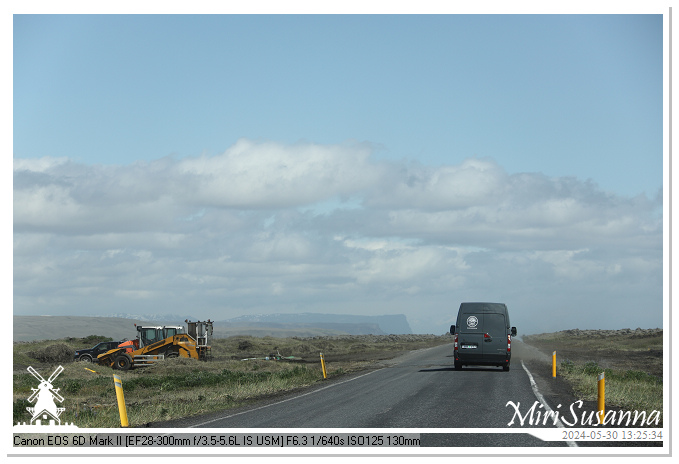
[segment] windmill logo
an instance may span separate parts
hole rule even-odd
[[[27,400],[32,403],[35,402],[34,406],[25,408],[32,416],[30,421],[31,425],[42,425],[42,420],[49,420],[49,425],[62,425],[59,417],[65,408],[57,406],[56,400],[61,404],[65,399],[59,394],[59,388],[54,388],[53,382],[64,369],[62,366],[59,366],[46,381],[31,365],[26,369],[40,382],[37,388],[30,388],[34,391]]]

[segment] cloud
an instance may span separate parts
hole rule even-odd
[[[365,251],[363,259],[357,259],[353,264],[353,276],[359,284],[371,284],[377,282],[401,286],[405,283],[415,283],[426,281],[429,287],[435,281],[452,272],[468,269],[468,267],[460,253],[456,250],[444,247],[432,246],[416,246],[382,241],[378,242],[358,243],[353,240],[345,240],[343,245],[350,250],[357,249]],[[410,290],[419,289],[421,284],[415,284]]]
[[[375,161],[369,144],[322,145],[307,143],[289,145],[241,140],[220,155],[162,159],[122,166],[88,166],[65,159],[14,159],[14,301],[16,314],[106,314],[122,312],[207,311],[214,320],[252,312],[329,311],[365,314],[405,313],[419,331],[441,332],[462,299],[500,300],[517,307],[517,317],[534,330],[617,325],[601,316],[616,307],[632,322],[642,301],[657,326],[662,320],[662,205],[659,198],[624,197],[600,190],[593,181],[570,177],[554,178],[538,173],[508,173],[492,159],[469,158],[456,165],[424,166],[416,163]],[[568,312],[569,317],[545,317],[544,307]]]
[[[390,177],[382,179],[381,189],[377,190],[366,202],[367,206],[382,208],[413,208],[426,211],[434,211],[462,209],[472,206],[476,207],[493,203],[503,197],[503,189],[506,185],[507,175],[496,163],[489,159],[479,159],[473,158],[464,160],[459,166],[426,167],[416,164],[409,166],[393,166]]]
[[[213,157],[188,158],[178,162],[175,170],[184,185],[183,191],[195,202],[204,205],[239,208],[276,208],[297,206],[316,203],[338,195],[349,195],[368,189],[379,177],[379,165],[369,164],[370,147],[366,145],[326,146],[311,144],[282,145],[273,143],[256,143],[243,139],[221,155]]]
[[[600,191],[592,182],[568,178],[550,178],[538,173],[507,174],[491,160],[480,161],[473,159],[464,161],[460,166],[424,169],[416,168],[414,175],[407,171],[395,180],[396,187],[366,201],[366,205],[377,205],[386,211],[380,219],[383,231],[396,230],[402,235],[451,245],[459,244],[503,250],[518,249],[552,249],[589,247],[594,244],[598,246],[622,246],[658,248],[662,224],[660,213],[662,204],[644,197],[626,198]],[[411,177],[417,177],[418,182],[408,183]]]

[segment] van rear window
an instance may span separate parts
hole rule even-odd
[[[482,313],[480,314],[465,314],[461,322],[460,332],[465,333],[488,333],[492,336],[498,336],[504,334],[506,331],[505,314],[491,313]]]

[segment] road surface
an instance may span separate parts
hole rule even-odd
[[[507,428],[514,417],[513,429],[521,428],[515,408],[507,403],[521,404],[522,414],[537,401],[528,375],[522,366],[520,356],[514,354],[510,371],[504,372],[501,367],[464,367],[460,372],[453,369],[452,345],[448,344],[432,348],[414,351],[385,363],[383,368],[328,382],[300,393],[243,409],[190,419],[191,423],[183,425],[198,428],[239,428],[332,429],[343,428],[364,429]],[[464,434],[432,433],[423,435],[422,446],[567,446],[560,442],[543,442],[528,434]]]

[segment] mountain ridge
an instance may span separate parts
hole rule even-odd
[[[372,316],[316,313],[304,312],[306,313],[283,313],[244,315],[222,321],[234,325],[261,325],[279,324],[306,327],[311,326],[338,329],[343,326],[348,330],[357,331],[354,335],[367,334],[412,334],[412,330],[405,315],[399,314]]]
[[[363,316],[311,313],[262,315],[261,314],[214,321],[214,336],[220,338],[239,335],[270,336],[283,338],[295,336],[362,335],[411,334],[412,332],[405,315]],[[198,319],[186,316],[168,315],[133,315],[121,313],[109,316],[13,316],[13,341],[27,341],[85,337],[89,335],[99,335],[119,339],[132,339],[136,337],[135,324],[161,325],[168,324],[183,324],[185,319],[192,320],[204,320],[209,318]]]

